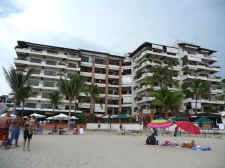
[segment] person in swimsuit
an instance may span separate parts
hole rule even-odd
[[[0,117],[0,141],[2,141],[5,148],[6,149],[8,149],[8,141],[9,131],[10,121],[10,117],[11,113],[9,112],[8,111],[6,116]]]
[[[24,138],[23,151],[25,151],[26,141],[27,143],[27,150],[30,151],[30,142],[32,138],[34,126],[35,126],[35,119],[33,116],[30,120],[30,117],[28,116],[24,123]]]

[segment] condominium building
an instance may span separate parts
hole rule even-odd
[[[218,98],[223,92],[220,84],[222,79],[214,74],[220,71],[220,67],[212,65],[219,60],[218,58],[211,55],[217,51],[204,48],[198,45],[188,43],[180,42],[174,46],[170,46],[162,45],[151,43],[146,42],[137,48],[130,56],[132,60],[133,69],[135,77],[134,81],[135,85],[134,89],[135,95],[135,107],[141,109],[143,113],[150,113],[151,109],[151,102],[155,98],[149,96],[149,92],[150,86],[146,86],[144,83],[144,78],[153,75],[153,74],[149,72],[149,67],[158,65],[159,66],[164,66],[172,64],[171,70],[174,71],[174,75],[173,79],[177,81],[180,85],[173,85],[169,86],[169,90],[174,91],[181,90],[182,83],[187,82],[194,79],[198,79],[202,80],[202,82],[206,81],[211,84],[211,88],[210,95],[207,95],[199,97],[197,103],[197,110],[203,112],[210,112],[218,110],[223,110],[224,106],[224,102]],[[183,100],[183,104],[180,108],[180,111],[192,113],[195,108],[195,104],[196,100],[191,97]],[[155,90],[159,89],[160,87],[156,85]]]
[[[41,113],[50,114],[52,113],[51,105],[48,96],[51,91],[59,89],[55,86],[62,75],[68,78],[72,73],[78,73],[84,77],[87,85],[93,83],[102,88],[102,93],[100,94],[100,98],[95,105],[95,112],[98,113],[113,114],[126,113],[130,114],[132,111],[132,70],[131,62],[128,57],[126,58],[122,56],[112,55],[108,53],[77,49],[79,50],[31,43],[22,41],[18,41],[18,44],[15,49],[17,54],[15,61],[16,68],[23,70],[25,74],[29,69],[33,69],[30,81],[29,82],[32,87],[35,96],[28,98],[25,105],[25,110],[29,112],[38,111]],[[69,112],[69,102],[67,98],[63,97],[55,112]],[[88,100],[79,104],[80,111],[85,112],[93,112],[93,103]],[[80,96],[86,96],[82,92]],[[18,110],[22,110],[20,107]],[[72,112],[76,112],[73,109]]]
[[[179,86],[172,85],[168,87],[172,91],[179,90],[182,83],[193,79],[200,79],[203,81],[208,81],[212,84],[211,95],[206,97],[201,97],[198,102],[199,111],[205,111],[208,107],[221,108],[225,102],[217,100],[217,95],[222,93],[220,86],[221,79],[212,77],[214,73],[219,72],[220,68],[212,65],[212,64],[219,60],[215,57],[211,56],[215,51],[203,48],[197,45],[185,43],[178,43],[174,46],[161,45],[147,42],[142,44],[135,50],[125,56],[120,56],[107,53],[80,49],[72,49],[60,47],[38,44],[18,40],[18,44],[15,48],[17,55],[15,62],[16,68],[24,71],[24,74],[30,68],[34,69],[29,82],[32,87],[35,96],[31,97],[26,101],[25,110],[29,112],[38,112],[44,114],[52,114],[52,110],[48,95],[52,90],[58,90],[56,85],[61,75],[68,77],[74,73],[78,73],[85,78],[87,86],[94,83],[103,88],[99,99],[96,103],[94,112],[93,105],[93,101],[87,100],[79,104],[79,110],[87,113],[118,114],[122,113],[133,114],[141,109],[143,113],[150,113],[149,107],[154,97],[150,97],[148,92],[149,86],[144,86],[144,78],[153,74],[148,71],[148,67],[158,65],[163,66],[169,63],[173,65],[171,70],[175,71],[173,79],[178,81]],[[65,96],[58,105],[55,112],[69,112],[68,100]],[[184,99],[184,104],[181,108],[181,111],[188,110],[191,114],[193,107],[192,105],[194,101],[192,98]],[[159,89],[158,85],[153,89]],[[85,96],[82,92],[80,96]],[[17,110],[23,110],[19,108]]]

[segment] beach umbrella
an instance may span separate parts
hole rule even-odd
[[[0,113],[1,113],[5,112],[8,108],[6,105],[2,104],[0,104]]]
[[[199,118],[193,122],[200,123],[212,123],[212,120],[208,119],[210,118],[205,117],[201,117]]]
[[[30,115],[31,117],[34,116],[36,118],[42,118],[47,117],[45,115],[37,114],[38,113],[34,113]]]
[[[52,117],[54,120],[68,120],[69,118],[69,116],[61,113],[60,114]]]
[[[119,114],[121,115],[117,115],[111,118],[115,119],[129,119],[129,116],[125,114]]]
[[[47,117],[49,118],[45,118],[48,120],[53,120],[53,117]]]
[[[191,122],[187,121],[176,121],[177,126],[187,132],[193,134],[200,134],[200,131],[198,127]]]
[[[77,120],[78,118],[74,116],[72,116],[71,119],[73,119]]]
[[[151,122],[147,124],[147,128],[167,128],[171,126],[173,124],[167,120],[163,119],[155,119],[157,120],[152,120]]]
[[[185,117],[181,116],[177,116],[171,119],[173,121],[187,121],[189,120]]]
[[[13,114],[10,114],[11,119],[12,118],[15,118],[17,116]],[[6,113],[5,113],[1,115],[2,117],[6,116]]]

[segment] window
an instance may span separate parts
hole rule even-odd
[[[47,50],[47,53],[53,54],[57,54],[58,52],[54,50]]]
[[[46,64],[51,65],[56,65],[56,61],[51,60],[47,60],[46,63]]]
[[[36,104],[34,103],[27,103],[26,102],[25,107],[32,108],[36,108]]]
[[[51,92],[42,92],[42,98],[49,98],[49,93]]]
[[[32,58],[31,57],[30,62],[37,63],[41,63],[43,61],[40,59],[36,58]]]
[[[51,104],[41,104],[41,108],[44,109],[50,109],[51,108]]]
[[[39,81],[34,79],[30,79],[28,82],[29,85],[34,86],[39,86]]]
[[[44,81],[43,86],[46,87],[55,87],[55,82],[51,81]]]
[[[52,71],[46,70],[45,72],[44,70],[44,75],[52,76],[56,76],[56,71]]]
[[[92,62],[92,58],[89,56],[81,56],[81,61],[84,62]]]
[[[40,74],[41,70],[39,69],[33,69],[32,72],[32,74]]]
[[[68,63],[68,67],[71,68],[76,68],[78,66],[76,64],[72,63]]]
[[[42,52],[42,49],[40,48],[32,48],[31,51],[36,52]]]
[[[95,63],[98,64],[105,64],[105,58],[99,57],[95,57]]]

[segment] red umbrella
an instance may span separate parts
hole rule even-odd
[[[176,121],[176,123],[178,126],[179,127],[185,131],[193,134],[200,134],[200,131],[198,127],[191,122],[187,121]]]

